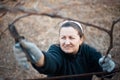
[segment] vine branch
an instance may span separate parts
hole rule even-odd
[[[110,38],[110,43],[108,44],[110,44],[106,53],[106,56],[104,57],[108,57],[107,56],[112,48],[113,48],[113,32],[115,24],[119,22],[120,20],[120,18],[118,18],[118,19],[113,21],[111,27],[111,29],[108,33],[108,34]]]
[[[96,28],[105,32],[109,35],[110,39],[110,47],[109,45],[108,49],[106,53],[106,57],[110,51],[113,47],[113,33],[114,25],[118,22],[120,21],[120,18],[115,21],[112,22],[111,30],[108,30],[96,25],[85,22],[78,20],[76,20],[72,18],[62,16],[57,14],[52,11],[52,13],[46,13],[46,11],[42,12],[39,12],[33,9],[27,9],[23,7],[19,7],[16,9],[14,9],[23,13],[27,13],[27,15],[25,15],[14,20],[13,23],[17,22],[18,20],[24,17],[32,15],[38,15],[47,16],[53,18],[57,18],[71,20],[77,21],[81,23],[82,24],[92,27]],[[62,7],[63,9],[63,6]],[[60,8],[61,8],[61,7],[60,6]],[[5,29],[5,31],[6,31],[6,30]],[[0,36],[1,36],[1,35],[0,34]]]
[[[52,11],[52,9],[48,11],[49,10],[46,10],[42,12],[37,11],[34,9],[29,9],[22,7],[16,7],[12,8],[12,9],[2,5],[0,5],[0,13],[1,11],[4,12],[21,12],[27,15],[24,15],[15,19],[12,23],[13,24],[20,20],[20,19],[31,15],[35,15],[39,16],[37,15],[46,16],[53,18],[66,19],[64,20],[68,19],[66,20],[72,20],[80,22],[80,23],[85,25],[88,26],[93,27],[105,32],[109,35],[110,39],[110,44],[107,51],[105,56],[107,57],[107,56],[112,48],[113,48],[113,32],[115,24],[119,22],[120,20],[120,18],[112,22],[111,29],[109,30],[106,29],[96,25],[89,23],[78,20],[72,18],[61,16],[63,15],[58,15],[56,11],[55,12],[56,9],[53,9]],[[57,9],[60,9],[64,8],[64,6],[61,6]],[[38,79],[41,80],[50,80],[46,78],[47,79]],[[9,28],[7,27],[4,31],[3,33]],[[0,35],[1,38],[2,34],[2,32]],[[76,76],[78,75],[73,75]],[[60,80],[60,75],[59,78]]]

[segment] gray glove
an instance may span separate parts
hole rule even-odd
[[[25,40],[23,40],[19,43],[21,43],[24,48],[25,48],[29,59],[32,63],[36,64],[40,59],[43,54],[41,50],[33,43],[29,42]]]
[[[105,61],[104,58],[106,56],[101,57],[99,60],[99,64],[103,69],[103,71],[112,72],[110,71],[114,70],[115,66],[115,64],[113,60],[111,59],[111,55],[107,55],[109,56],[105,58]],[[103,62],[103,60],[104,60],[104,61]]]
[[[29,69],[29,65],[27,61],[26,55],[25,54],[22,50],[19,43],[18,43],[16,44],[14,45],[16,46],[13,46],[14,55],[16,59],[16,61],[17,61],[19,66],[26,69]]]
[[[39,48],[33,43],[29,42],[25,40],[21,40],[20,44],[21,44],[26,51],[27,53],[26,52],[27,56],[27,58],[24,52],[23,51],[23,50],[20,45],[17,45],[20,43],[16,44],[15,45],[15,46],[13,50],[14,50],[14,52],[16,59],[17,60],[19,64],[25,64],[21,62],[25,61],[24,62],[28,60],[26,59],[31,60],[29,61],[35,64],[38,62],[43,54]]]

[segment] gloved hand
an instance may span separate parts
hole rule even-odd
[[[38,62],[43,54],[41,50],[33,43],[31,42],[26,41],[28,40],[21,40],[21,42],[20,42],[22,45],[26,50],[30,61],[35,64]]]
[[[114,61],[111,59],[111,55],[108,55],[105,59],[105,61],[104,58],[105,56],[102,57],[99,59],[99,64],[103,68],[103,71],[111,72],[112,70],[114,70],[115,67],[115,64]],[[104,60],[104,61],[103,60]]]
[[[14,50],[13,48],[15,56],[16,57],[19,64],[22,64],[20,63],[24,64],[22,63],[24,61],[22,60],[27,61],[27,58],[31,61],[29,62],[31,62],[35,64],[38,62],[43,54],[41,50],[33,43],[29,42],[25,40],[21,40],[20,43],[21,45],[22,43],[23,48],[25,49],[27,53],[27,57],[26,56],[24,52],[23,51],[23,50],[20,45],[17,44],[16,43]],[[24,54],[23,55],[23,53],[24,53]]]
[[[22,50],[19,43],[16,43],[14,47],[13,45],[13,49],[14,55],[16,59],[16,61],[17,61],[19,66],[26,69],[29,69],[29,65],[27,61],[27,58],[25,54]]]

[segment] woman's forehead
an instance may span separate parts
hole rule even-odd
[[[80,23],[76,21],[68,20],[65,21],[61,23],[60,22],[60,27],[73,27],[73,28],[78,30],[76,31],[81,31],[79,32],[83,33],[83,29]]]
[[[62,27],[60,31],[60,35],[78,35],[78,31],[75,29],[71,27]]]

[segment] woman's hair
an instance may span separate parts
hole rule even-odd
[[[67,20],[61,23],[60,24],[60,29],[63,27],[71,27],[78,31],[78,33],[81,39],[81,37],[84,37],[83,29],[80,23],[75,21]]]

